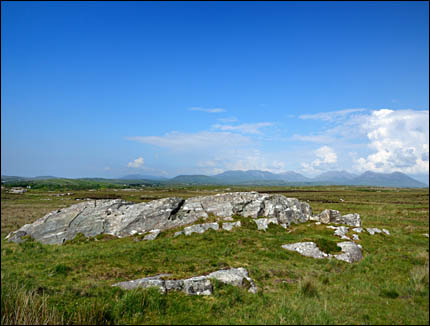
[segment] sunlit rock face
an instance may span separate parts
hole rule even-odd
[[[164,230],[193,223],[200,218],[206,219],[211,215],[225,218],[234,215],[253,218],[264,217],[276,219],[282,225],[288,226],[292,223],[300,223],[308,221],[312,214],[312,210],[309,204],[294,198],[290,198],[277,194],[273,195],[254,192],[235,192],[208,196],[194,197],[186,200],[178,197],[172,197],[136,204],[119,199],[109,200],[95,200],[78,203],[69,207],[51,212],[33,223],[25,225],[18,230],[10,233],[7,237],[10,241],[21,242],[24,236],[28,236],[42,243],[51,244],[61,244],[65,241],[73,239],[79,232],[88,237],[100,234],[109,234],[121,237],[136,234],[142,234],[154,230]]]

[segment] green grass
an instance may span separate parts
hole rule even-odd
[[[172,196],[190,197],[227,191],[225,187],[195,187],[153,188],[130,192],[114,189],[101,189],[96,191],[76,190],[72,196],[56,197],[55,192],[33,189],[22,195],[2,193],[2,234],[1,257],[2,295],[1,300],[2,324],[286,324],[429,324],[429,239],[421,234],[429,232],[428,189],[400,189],[352,187],[228,187],[233,191],[274,191],[309,202],[316,214],[327,208],[338,209],[343,214],[358,212],[361,216],[364,227],[388,228],[391,236],[360,234],[360,243],[363,247],[363,260],[352,265],[336,260],[321,260],[304,257],[281,248],[282,244],[300,241],[315,241],[322,250],[333,253],[340,249],[334,244],[340,241],[329,228],[311,223],[295,225],[286,230],[272,223],[266,232],[258,231],[254,222],[246,218],[239,218],[243,226],[230,232],[222,230],[172,238],[177,229],[165,231],[154,241],[134,241],[134,237],[119,238],[100,236],[89,239],[78,237],[62,246],[40,244],[31,240],[17,245],[4,240],[5,235],[26,223],[31,223],[50,211],[76,203],[76,198],[86,198],[93,195],[102,198],[112,196],[137,202]],[[171,273],[173,278],[182,278],[205,274],[228,267],[245,267],[260,290],[257,294],[217,282],[214,287],[214,295],[206,297],[192,296],[174,292],[163,295],[154,289],[127,291],[110,286],[116,282],[150,276],[160,273]]]

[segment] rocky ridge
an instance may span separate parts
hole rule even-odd
[[[49,244],[60,244],[72,239],[80,232],[87,237],[93,237],[99,234],[109,234],[119,237],[145,233],[157,230],[162,231],[168,229],[191,224],[200,219],[206,219],[211,215],[226,218],[236,215],[253,218],[266,217],[286,227],[293,223],[300,223],[308,221],[312,215],[312,210],[309,204],[294,198],[288,198],[282,195],[274,194],[275,195],[253,192],[236,192],[205,196],[195,197],[187,199],[172,197],[136,204],[119,199],[109,200],[97,200],[82,202],[63,209],[53,211],[31,224],[26,224],[18,230],[10,233],[7,237],[8,241],[21,242],[24,236],[28,236],[42,243]]]

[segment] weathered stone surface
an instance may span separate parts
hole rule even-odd
[[[342,250],[341,254],[334,255],[335,258],[346,262],[351,263],[358,261],[359,261],[363,258],[362,255],[361,249],[358,245],[351,241],[345,241],[347,242],[342,242],[337,244]]]
[[[361,220],[360,215],[356,213],[352,214],[348,214],[341,216],[339,211],[336,210],[326,209],[318,215],[319,221],[322,223],[326,224],[330,223],[341,224],[345,224],[350,226],[359,227],[361,226]],[[317,218],[312,216],[312,220],[316,220]]]
[[[340,219],[336,221],[336,223],[350,225],[348,226],[360,227],[361,225],[361,219],[359,214],[355,213],[351,214],[342,215]]]
[[[354,243],[355,242],[347,241],[336,244],[341,248],[342,252],[341,254],[334,255],[328,254],[320,250],[314,242],[302,242],[290,244],[282,245],[282,248],[293,251],[297,252],[304,256],[320,259],[335,258],[346,262],[351,263],[361,260],[362,258],[361,246]]]
[[[67,240],[73,239],[78,233],[82,233],[86,236],[93,236],[103,233],[110,234],[121,237],[138,233],[143,234],[155,229],[164,230],[193,223],[200,218],[206,218],[211,214],[221,217],[228,218],[234,214],[254,218],[261,216],[274,219],[280,224],[288,226],[292,223],[306,222],[312,215],[312,210],[308,203],[301,202],[294,198],[288,198],[282,195],[260,194],[256,192],[238,192],[236,193],[226,193],[209,196],[190,198],[186,200],[175,197],[166,198],[144,203],[135,204],[118,199],[112,200],[93,200],[78,203],[67,208],[51,212],[35,222],[24,226],[8,235],[9,240],[17,242],[24,235],[28,235],[37,241],[49,244],[61,244]]]
[[[382,229],[382,233],[383,232],[388,235],[390,235],[390,232],[386,229]]]
[[[222,225],[222,229],[229,231],[230,231],[235,227],[241,227],[241,222],[239,221],[235,222],[229,223],[223,223]]]
[[[185,227],[183,231],[185,235],[190,235],[193,233],[203,233],[210,229],[217,230],[219,229],[219,227],[218,223],[207,223],[203,224],[198,224],[187,227]]]
[[[259,230],[263,230],[265,231],[268,227],[268,225],[272,223],[275,224],[279,224],[277,219],[275,218],[260,218],[254,220],[257,225],[257,229]]]
[[[329,255],[320,250],[314,242],[298,242],[300,243],[287,244],[280,246],[284,249],[297,252],[304,256],[320,259],[327,258],[329,257]]]
[[[352,236],[352,240],[357,241],[359,241],[360,240],[358,235],[357,234],[353,234]]]
[[[319,217],[319,221],[324,224],[333,223],[337,222],[336,221],[336,220],[340,220],[341,216],[338,210],[325,209],[325,210],[321,212],[318,216]]]
[[[159,235],[161,231],[158,229],[154,229],[156,230],[151,230],[150,233],[151,234],[145,235],[144,240],[153,240]]]
[[[364,229],[360,227],[356,227],[358,228],[354,228],[352,229],[354,232],[361,233]]]
[[[429,238],[429,234],[427,233],[422,234],[424,235],[424,236]]]
[[[381,233],[382,231],[378,228],[366,228],[366,229],[370,235],[374,235],[376,233]]]
[[[111,285],[120,287],[125,290],[129,290],[141,287],[141,288],[156,287],[163,293],[174,290],[177,291],[182,291],[189,295],[211,295],[213,292],[213,287],[210,279],[216,279],[226,284],[230,284],[234,286],[244,287],[247,280],[249,287],[248,291],[252,293],[257,293],[257,288],[253,280],[249,277],[246,269],[242,268],[232,268],[230,269],[217,271],[205,276],[198,276],[186,279],[178,280],[165,280],[161,278],[171,276],[171,274],[161,274],[150,277],[129,281],[121,282]]]

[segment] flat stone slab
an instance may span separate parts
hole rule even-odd
[[[183,231],[185,235],[190,235],[193,233],[197,233],[201,234],[205,232],[210,229],[217,230],[219,229],[219,227],[218,223],[207,223],[203,224],[196,224],[191,226],[185,227]]]
[[[300,243],[287,244],[280,246],[286,250],[295,251],[304,256],[320,259],[328,258],[330,256],[329,255],[322,251],[317,247],[316,243],[312,242],[298,242]]]
[[[246,269],[242,268],[232,268],[213,272],[205,276],[198,276],[186,279],[174,280],[166,280],[162,278],[171,276],[171,274],[160,274],[150,277],[129,281],[120,282],[112,285],[120,287],[125,290],[129,290],[137,288],[142,288],[157,287],[162,293],[166,293],[170,291],[182,291],[189,295],[209,295],[213,294],[213,286],[210,280],[215,279],[226,284],[230,284],[234,286],[243,287],[249,285],[248,291],[252,293],[257,293],[257,288],[253,280],[249,277]]]
[[[333,258],[350,263],[356,262],[362,259],[362,255],[361,246],[358,245],[351,241],[346,241],[336,244],[342,249],[342,253],[334,255],[326,253],[320,250],[314,242],[302,242],[284,245],[280,246],[283,248],[291,251],[295,251],[299,253],[304,256],[320,259],[328,259]]]
[[[371,235],[373,235],[377,233],[383,233],[381,232],[383,231],[378,228],[366,228],[367,232]]]

